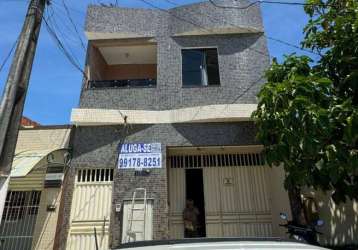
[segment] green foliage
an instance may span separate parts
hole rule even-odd
[[[265,147],[265,154],[268,164],[273,165],[282,164],[286,173],[285,188],[294,187],[298,188],[308,186],[326,191],[330,189],[334,191],[332,198],[337,202],[344,202],[347,198],[358,199],[358,75],[358,0],[309,0],[305,10],[311,19],[304,30],[305,38],[302,45],[321,54],[321,58],[317,64],[311,67],[312,60],[308,57],[291,55],[287,56],[281,65],[274,60],[270,68],[266,73],[267,82],[262,88],[258,96],[259,100],[257,111],[253,114],[258,130],[258,138]]]
[[[339,95],[343,98],[353,98],[355,104],[358,104],[358,86],[357,82],[358,76],[358,0],[330,0],[326,1],[318,0],[308,0],[309,5],[305,6],[305,12],[309,15],[310,19],[307,25],[304,29],[305,34],[305,38],[302,44],[305,47],[316,51],[322,55],[320,62],[314,70],[331,79]]]

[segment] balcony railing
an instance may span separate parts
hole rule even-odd
[[[152,87],[156,86],[156,79],[128,79],[126,80],[90,80],[88,83],[88,88],[92,89],[105,88],[113,88],[134,87]]]

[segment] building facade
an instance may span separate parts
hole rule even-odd
[[[14,159],[12,165],[5,205],[0,228],[0,249],[17,249],[26,250],[31,249],[42,250],[53,249],[57,231],[58,222],[61,221],[59,215],[62,197],[62,182],[69,163],[70,157],[68,146],[70,135],[71,126],[39,126],[36,122],[36,126],[31,128],[21,128],[19,132]]]
[[[259,7],[255,6],[244,11],[217,8],[208,2],[172,8],[167,11],[155,9],[137,9],[90,6],[87,13],[86,34],[89,40],[86,67],[88,78],[83,84],[79,108],[73,110],[71,120],[76,126],[73,139],[72,179],[68,180],[64,212],[69,218],[63,222],[60,248],[77,249],[85,245],[94,249],[94,227],[100,248],[116,247],[125,241],[179,238],[185,237],[182,215],[187,199],[193,200],[200,213],[198,235],[206,237],[239,236],[278,236],[283,235],[278,226],[277,215],[283,207],[289,212],[287,195],[283,189],[281,172],[265,166],[261,154],[261,147],[255,139],[255,128],[250,116],[256,105],[256,95],[263,80],[264,70],[268,67],[269,59]],[[225,4],[247,4],[246,1],[225,1]],[[137,196],[133,203],[134,190]]]
[[[86,60],[86,78],[83,82],[79,107],[72,110],[71,121],[75,126],[71,140],[73,155],[70,169],[66,179],[60,225],[54,249],[102,249],[115,248],[126,242],[142,240],[179,239],[187,236],[182,215],[188,201],[193,202],[198,211],[196,236],[206,237],[245,236],[273,236],[286,237],[285,230],[280,227],[279,212],[290,212],[288,197],[283,187],[284,174],[281,168],[268,168],[261,155],[262,147],[255,139],[256,129],[250,117],[256,106],[256,96],[264,78],[264,72],[270,63],[259,6],[255,4],[244,10],[229,8],[217,8],[208,1],[195,4],[182,6],[167,10],[122,8],[103,6],[88,6],[85,31],[89,41]],[[303,201],[327,220],[320,241],[325,244],[342,244],[356,242],[356,203],[350,203],[345,207],[335,208],[332,204],[328,206],[321,202],[326,197],[307,191]],[[247,6],[248,1],[222,0],[221,4],[229,6]],[[315,198],[317,202],[316,208],[311,207]]]

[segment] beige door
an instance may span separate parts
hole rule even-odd
[[[170,168],[169,173],[169,219],[170,239],[179,239],[184,238],[184,228],[182,216],[182,213],[185,206],[185,168]]]
[[[123,214],[122,237],[122,243],[124,243],[136,241],[153,240],[153,199],[147,199],[144,212],[144,205],[143,200],[136,200],[134,204],[133,210],[131,209],[132,205],[132,200],[125,200],[123,204]]]
[[[109,249],[108,243],[110,215],[111,208],[113,173],[113,169],[110,168],[106,169],[81,169],[77,170],[74,192],[71,209],[70,228],[66,249],[71,250],[80,250],[85,249],[87,250],[96,249],[95,229],[96,229],[97,243],[100,250]]]
[[[272,236],[272,223],[270,191],[268,184],[269,168],[263,165],[263,161],[259,151],[241,151],[217,154],[211,152],[207,154],[197,155],[176,155],[169,156],[169,202],[170,224],[170,238],[184,238],[183,231],[182,212],[185,205],[186,188],[185,179],[185,169],[192,169],[199,168],[203,169],[206,234],[207,237],[227,237],[234,236],[238,237],[247,236]]]
[[[242,166],[238,167],[203,168],[206,221],[206,229],[207,237],[212,237],[257,236],[272,236],[272,222],[268,188],[267,183],[267,167],[261,166]]]

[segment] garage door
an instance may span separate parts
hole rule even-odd
[[[240,153],[216,154],[186,155],[175,155],[169,156],[169,188],[170,228],[171,238],[180,238],[184,237],[183,233],[182,212],[184,208],[187,190],[186,187],[185,173],[186,169],[202,169],[203,175],[206,233],[206,237],[255,236],[272,236],[272,218],[270,196],[268,181],[269,173],[270,169],[265,165],[259,152],[238,152]]]
[[[111,207],[112,192],[113,172],[113,168],[103,169],[81,169],[77,170],[73,199],[71,209],[71,224],[66,249],[71,250],[96,249],[95,229],[96,229],[97,243],[100,250],[109,249],[108,245],[109,227]]]

